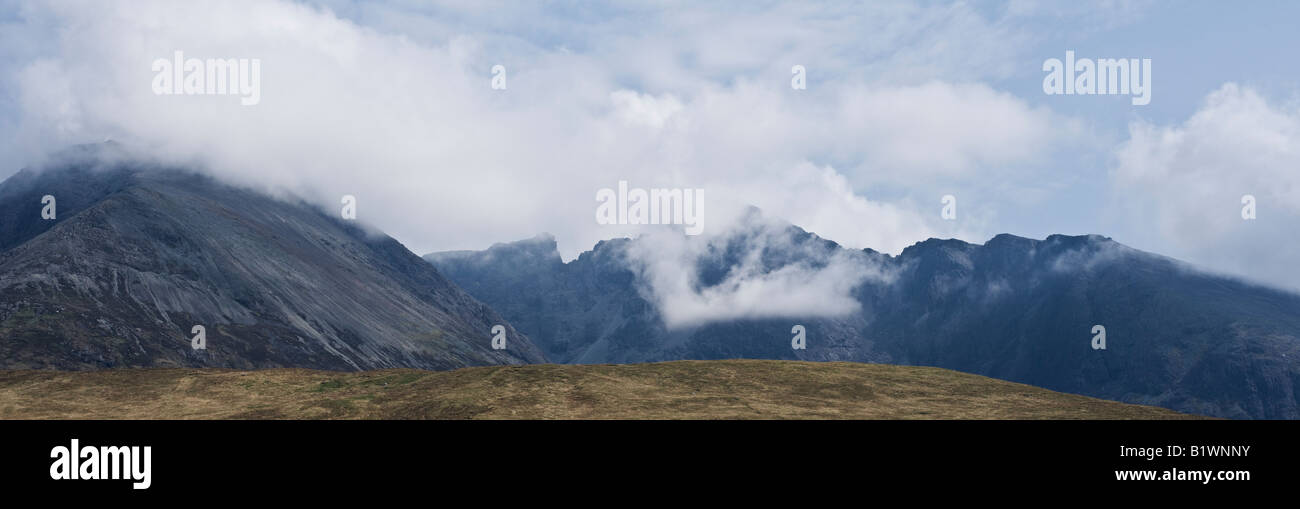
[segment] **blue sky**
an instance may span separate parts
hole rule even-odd
[[[632,2],[613,4],[577,2],[227,2],[216,5],[162,2],[0,2],[1,177],[69,144],[114,138],[161,157],[197,164],[234,182],[300,195],[331,207],[342,193],[359,196],[363,218],[417,251],[476,248],[549,231],[569,258],[603,238],[638,234],[637,227],[609,228],[591,222],[594,191],[626,179],[640,185],[706,189],[712,226],[724,229],[730,212],[750,203],[845,245],[893,251],[933,235],[981,242],[1002,231],[1038,238],[1054,233],[1098,233],[1211,270],[1300,289],[1292,262],[1300,253],[1295,227],[1300,216],[1300,66],[1294,66],[1300,5],[1293,2],[901,2]],[[151,93],[149,62],[177,50],[199,58],[258,58],[263,65],[262,103],[248,108],[217,98],[161,97]],[[1088,58],[1151,58],[1152,102],[1138,107],[1122,96],[1048,96],[1042,90],[1044,59],[1064,57],[1066,49]],[[508,90],[489,89],[489,69],[499,63],[508,69]],[[1259,217],[1249,221],[1239,218],[1243,193],[1258,197]],[[958,197],[958,221],[938,217],[944,193]],[[790,89],[790,66],[807,67],[808,89]]]

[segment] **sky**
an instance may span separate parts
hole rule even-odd
[[[0,179],[71,145],[113,139],[165,160],[191,165],[233,182],[338,208],[343,195],[355,196],[358,220],[390,234],[415,252],[478,248],[550,232],[567,260],[603,239],[640,234],[644,226],[597,224],[595,195],[626,180],[631,187],[703,190],[705,232],[722,231],[748,204],[844,245],[893,253],[932,236],[981,243],[1001,232],[1036,238],[1054,234],[1103,234],[1129,246],[1181,259],[1204,269],[1284,288],[1300,289],[1300,116],[1300,66],[1295,65],[1300,3],[1180,1],[1011,2],[505,2],[69,1],[0,1]],[[1045,60],[1064,59],[1068,50],[1080,58],[1151,59],[1151,102],[1142,106],[1121,95],[1050,95],[1044,92]],[[154,62],[180,51],[192,58],[257,59],[260,63],[259,101],[246,106],[235,96],[156,94]],[[1255,219],[1242,219],[1242,195],[1255,197]],[[792,88],[792,66],[804,67],[806,88]],[[944,195],[956,198],[956,218],[942,217]],[[491,87],[496,65],[505,68],[505,89]]]

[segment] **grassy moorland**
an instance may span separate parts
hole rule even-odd
[[[0,419],[706,419],[1164,419],[1197,418],[1163,409],[1101,400],[937,368],[873,364],[748,360],[688,361],[625,365],[538,365],[470,368],[440,372],[400,369],[360,372],[340,372],[288,369],[245,371],[214,369],[128,369],[82,372],[50,371],[0,371]]]

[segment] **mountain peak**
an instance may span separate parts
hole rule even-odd
[[[424,260],[436,265],[448,263],[503,263],[521,268],[533,268],[563,263],[558,248],[557,242],[553,235],[544,232],[529,238],[511,242],[494,243],[487,250],[481,251],[467,250],[441,251],[428,253],[423,256]]]
[[[1008,233],[1000,233],[991,238],[986,244],[995,242],[1000,243],[1004,242],[1017,243],[1028,241],[1036,242],[1035,239],[1020,236]]]
[[[916,256],[921,253],[943,250],[953,250],[964,251],[976,246],[962,240],[953,238],[943,239],[931,237],[927,239],[913,244],[905,248],[900,255],[900,257]]]
[[[506,249],[523,251],[535,254],[546,256],[551,252],[558,252],[557,243],[555,238],[551,233],[543,232],[532,237],[512,242],[494,243],[488,250],[506,250]]]
[[[525,335],[510,332],[510,350],[491,349],[491,327],[508,323],[388,236],[371,236],[354,224],[300,202],[284,201],[192,172],[145,163],[75,158],[0,182],[0,339],[0,367],[81,369],[124,366],[295,367],[344,370],[401,367],[444,369],[487,364],[512,364],[545,360]],[[43,194],[57,197],[57,219],[47,220],[41,216]],[[207,349],[190,348],[195,326],[203,326]],[[99,144],[81,151],[104,150]]]
[[[1099,234],[1070,235],[1058,234],[1052,234],[1044,239],[1044,242],[1060,242],[1070,244],[1095,244],[1114,243],[1113,239]]]

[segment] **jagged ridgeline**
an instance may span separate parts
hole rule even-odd
[[[197,174],[124,159],[111,144],[76,148],[38,169],[25,169],[0,184],[0,367],[76,369],[147,366],[195,366],[242,368],[293,367],[348,370],[399,367],[435,369],[545,361],[541,351],[495,312],[457,287],[388,235],[368,233],[351,222],[303,203],[275,199],[251,190],[229,186]],[[493,350],[491,343],[493,326],[506,327],[507,349]],[[204,327],[206,350],[191,347],[195,325]]]
[[[846,249],[791,225],[758,227],[755,213],[727,234],[685,240],[711,244],[696,261],[681,268],[696,273],[699,293],[713,287],[757,249],[765,273],[788,267],[809,255],[832,249],[892,276],[866,279],[850,293],[859,309],[837,317],[797,316],[723,320],[682,327],[666,328],[642,270],[645,238],[605,241],[565,264],[549,236],[494,246],[485,251],[433,253],[425,256],[444,274],[511,320],[555,361],[581,363],[740,358],[878,362],[943,367],[1061,391],[1200,414],[1236,418],[1300,418],[1296,395],[1300,384],[1300,296],[1201,272],[1175,260],[1129,248],[1104,237],[1052,235],[1043,241],[1001,234],[982,245],[935,238],[913,245],[897,256]],[[806,350],[791,349],[793,324],[806,328]],[[1095,325],[1105,326],[1106,349],[1093,349]]]

